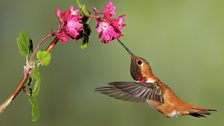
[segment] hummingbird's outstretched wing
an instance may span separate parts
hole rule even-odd
[[[96,91],[114,98],[126,101],[144,102],[149,99],[159,101],[157,102],[163,103],[164,101],[162,94],[162,91],[156,87],[153,83],[148,83],[130,82],[110,82],[108,86],[96,88]]]

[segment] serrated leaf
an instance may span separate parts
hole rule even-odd
[[[40,78],[39,69],[38,72],[33,74],[33,76],[32,76],[35,81],[36,81],[33,88],[32,96],[37,96],[39,94],[40,88]],[[37,68],[38,68],[38,67],[37,66]]]
[[[40,80],[40,76],[39,67],[38,68],[37,63],[35,63],[34,66],[31,76],[34,78],[32,79],[39,80]]]
[[[34,87],[32,94],[32,96],[37,96],[39,92],[40,88],[40,81],[36,81]]]
[[[38,51],[37,54],[37,59],[41,62],[39,63],[43,66],[48,66],[50,63],[51,57],[50,52],[46,51]]]
[[[32,91],[32,96],[37,96],[39,92],[40,88],[40,79],[39,66],[38,68],[37,64],[35,64],[31,75],[32,79],[36,81],[34,85],[33,92]]]
[[[32,106],[32,121],[34,122],[38,120],[39,118],[39,108],[36,97],[31,96],[29,99],[29,101]]]
[[[31,82],[29,82],[33,84],[35,81],[34,88],[36,87],[35,86],[36,84],[41,85],[35,82],[38,82],[36,81],[40,82],[40,77],[39,66],[38,68],[37,63],[34,63],[34,66],[31,74],[30,75],[31,80],[30,78]],[[36,61],[35,60],[35,62],[36,62]],[[30,85],[31,85],[31,84],[30,83]],[[34,90],[35,90],[35,89],[34,89]]]
[[[39,118],[39,108],[36,97],[38,95],[40,88],[40,75],[39,68],[36,62],[34,62],[34,65],[31,75],[30,74],[31,80],[30,78],[31,83],[34,83],[35,82],[34,86],[29,98],[29,101],[32,107],[32,121],[34,122],[38,120]]]
[[[17,44],[19,49],[19,53],[24,56],[28,55],[31,51],[30,49],[31,45],[30,43],[30,39],[27,33],[25,32],[21,32],[19,36],[16,40],[17,40]]]

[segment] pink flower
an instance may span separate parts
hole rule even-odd
[[[97,29],[97,32],[100,32],[99,37],[100,37],[102,42],[106,44],[113,40],[114,38],[114,28],[109,24],[107,22],[99,21],[96,31]]]
[[[122,32],[123,27],[127,25],[124,23],[124,16],[126,15],[123,15],[119,16],[119,17],[114,19],[112,22],[113,26],[120,32]]]
[[[83,25],[79,22],[81,22],[81,16],[79,16],[79,10],[73,10],[73,6],[69,6],[71,7],[63,13],[61,11],[58,7],[56,10],[56,13],[59,20],[58,32],[57,30],[56,36],[60,39],[63,44],[67,42],[70,38],[77,40],[78,35],[79,36],[83,29]]]
[[[111,16],[116,14],[115,9],[116,11],[116,8],[111,1],[107,3],[104,8],[101,12],[103,14],[107,17],[111,17]]]
[[[71,19],[67,21],[67,25],[66,30],[68,35],[72,37],[73,39],[77,39],[75,38],[80,35],[80,31],[84,29],[83,28],[82,24],[80,24],[78,20],[74,18],[71,18]]]
[[[106,4],[104,9],[99,13],[105,15],[102,17],[100,17],[96,8],[93,9],[95,14],[97,17],[97,22],[96,31],[100,33],[99,36],[100,39],[101,37],[101,41],[106,44],[110,42],[115,39],[120,38],[122,35],[122,30],[125,25],[124,21],[124,17],[125,15],[120,16],[117,18],[112,18],[112,16],[116,14],[115,11],[115,7],[112,2],[110,2]]]
[[[62,44],[66,43],[69,39],[70,38],[67,34],[66,36],[66,33],[62,32],[63,33],[57,33],[56,36],[61,42]]]

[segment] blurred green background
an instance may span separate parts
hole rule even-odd
[[[70,41],[64,45],[59,44],[52,50],[52,61],[49,67],[41,69],[42,82],[41,89],[38,99],[41,110],[41,116],[39,121],[35,123],[31,123],[31,108],[26,95],[21,93],[4,112],[0,114],[0,126],[63,126],[105,126],[147,126],[151,125],[170,126],[178,125],[185,126],[207,126],[214,125],[219,126],[224,124],[223,108],[224,104],[223,99],[224,95],[223,91],[224,87],[223,73],[224,67],[224,1],[220,0],[140,0],[136,1],[124,0],[112,0],[117,7],[117,15],[125,13],[127,25],[124,30],[124,35],[121,39],[134,53],[148,60],[151,64],[156,75],[168,84],[181,98],[190,103],[206,107],[217,109],[219,111],[206,118],[199,119],[188,116],[181,118],[177,118],[167,119],[146,104],[142,104],[120,101],[100,94],[93,91],[95,87],[103,86],[112,81],[128,81],[132,80],[129,71],[130,58],[127,54],[115,40],[107,45],[101,43],[95,31],[95,22],[92,22],[92,33],[89,46],[86,50],[80,50],[80,42]],[[56,7],[66,10],[71,4],[75,5],[74,0],[1,0],[0,7],[0,99],[2,103],[6,98],[17,85],[23,74],[24,57],[19,55],[16,43],[16,39],[21,31],[27,31],[33,40],[35,44],[53,29],[56,30],[58,21],[55,12]],[[86,0],[81,3],[88,4],[89,10],[93,5],[100,10],[109,1],[101,0]]]

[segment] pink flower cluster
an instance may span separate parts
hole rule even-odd
[[[58,32],[57,30],[56,35],[56,36],[63,44],[67,42],[70,38],[77,40],[83,37],[85,38],[86,32],[91,30],[87,27],[83,27],[89,25],[86,21],[90,18],[95,18],[97,23],[96,30],[96,31],[100,33],[99,36],[102,42],[106,44],[110,42],[115,39],[120,38],[122,35],[122,30],[125,25],[124,21],[124,17],[125,15],[118,16],[117,18],[111,18],[117,13],[115,12],[116,8],[112,2],[108,2],[105,6],[103,10],[101,10],[98,14],[98,12],[95,8],[93,9],[95,14],[94,16],[87,15],[83,15],[85,14],[81,8],[81,12],[73,9],[73,6],[69,6],[71,7],[63,13],[59,8],[56,9],[56,13],[59,20]],[[87,37],[91,34],[90,33],[86,35],[88,36]]]
[[[122,35],[122,30],[125,25],[124,20],[124,16],[126,15],[122,15],[116,18],[112,18],[112,16],[116,14],[115,9],[116,11],[116,7],[115,7],[112,2],[108,2],[105,6],[103,10],[99,13],[98,12],[94,7],[94,11],[97,18],[97,22],[96,31],[100,33],[99,36],[100,39],[101,37],[101,41],[106,44],[113,40],[121,37]],[[103,14],[105,16],[101,17],[99,16],[99,14]]]
[[[71,7],[63,13],[61,11],[58,7],[56,10],[56,13],[59,20],[59,24],[57,33],[56,34],[57,38],[60,39],[60,40],[63,44],[67,42],[71,36],[72,40],[73,39],[77,40],[77,37],[81,34],[79,33],[83,30],[83,26],[80,22],[82,16],[79,15],[79,10],[73,10],[73,6],[69,6]]]

